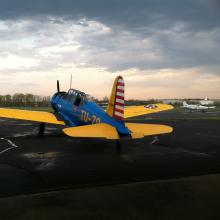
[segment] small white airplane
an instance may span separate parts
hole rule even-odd
[[[199,101],[201,105],[210,106],[208,105],[213,105],[214,103],[214,101],[209,99],[210,98],[206,97],[204,99]]]
[[[192,110],[200,111],[204,112],[209,109],[213,109],[216,107],[214,106],[206,106],[198,104],[187,104],[187,103],[185,100],[183,103],[183,108],[190,109],[190,113]]]

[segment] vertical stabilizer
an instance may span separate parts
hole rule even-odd
[[[115,79],[111,94],[107,110],[107,113],[111,116],[119,120],[124,120],[124,81],[122,77],[120,76],[119,76]]]
[[[183,101],[183,107],[188,107],[188,105],[186,101]]]

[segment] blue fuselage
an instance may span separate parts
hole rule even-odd
[[[129,135],[131,134],[130,130],[126,127],[124,122],[114,118],[114,117],[109,116],[103,109],[103,108],[98,105],[94,102],[90,100],[86,99],[86,96],[80,95],[80,101],[77,100],[78,94],[73,93],[75,95],[69,94],[70,92],[66,93],[64,92],[60,92],[62,93],[57,93],[53,96],[51,100],[51,104],[58,118],[59,118],[64,121],[67,126],[71,127],[85,125],[101,123],[105,123],[111,125],[116,128],[120,136],[124,136]]]

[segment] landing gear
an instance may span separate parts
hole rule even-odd
[[[45,127],[45,123],[43,122],[39,124],[39,130],[38,135],[42,137],[43,136],[44,136]]]
[[[121,148],[121,145],[120,140],[116,140],[116,144],[117,152],[120,152]]]

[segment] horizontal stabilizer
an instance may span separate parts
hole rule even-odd
[[[72,127],[63,129],[63,132],[67,135],[73,137],[89,137],[100,138],[115,139],[119,139],[119,136],[117,130],[112,126],[108,124],[102,123],[101,124],[83,125],[85,126]]]
[[[49,123],[54,124],[59,124],[64,125],[66,124],[62,121],[57,120],[56,116],[52,113],[39,111],[19,110],[18,109],[0,108],[0,109],[0,117],[7,118],[18,119],[23,120],[27,120],[32,121]]]
[[[129,123],[125,123],[126,127],[128,127],[128,128],[132,133],[131,135],[133,139],[137,138],[141,138],[145,136],[155,135],[160,134],[171,133],[173,130],[173,128],[169,126],[165,125],[149,124],[130,123]]]
[[[124,109],[124,118],[128,118],[142,115],[154,113],[162,111],[174,109],[172,105],[164,104],[148,104],[150,105],[133,106],[129,106]]]

